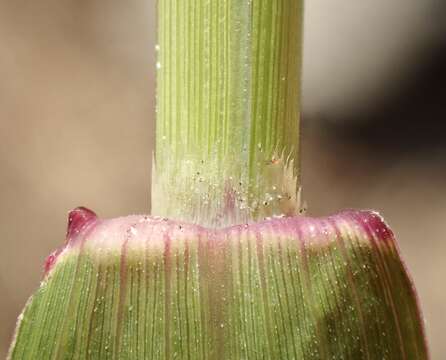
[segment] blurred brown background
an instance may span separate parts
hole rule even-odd
[[[104,217],[147,212],[150,202],[149,195],[154,109],[154,83],[155,7],[153,0],[0,0],[0,358],[5,355],[17,317],[29,296],[39,285],[44,258],[64,240],[67,210],[79,205],[88,206]],[[446,142],[445,138],[446,48],[445,2],[440,0],[377,0],[372,2],[311,0],[307,2],[304,73],[304,115],[303,167],[305,196],[311,214],[328,214],[342,208],[374,208],[383,213],[399,237],[401,249],[417,285],[424,311],[433,359],[444,359],[446,351],[446,280],[445,254],[446,250]]]

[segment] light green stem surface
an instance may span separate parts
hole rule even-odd
[[[215,226],[220,226],[280,215],[293,215],[299,211],[299,115],[302,21],[302,0],[158,0],[158,34],[156,151],[152,195],[153,214]]]

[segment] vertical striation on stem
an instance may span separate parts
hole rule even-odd
[[[253,221],[273,216],[294,215],[299,211],[299,113],[302,23],[302,0],[274,0],[269,1],[247,0],[158,0],[157,95],[156,147],[152,187],[152,212],[157,215],[191,221],[205,225],[218,227],[241,222]]]

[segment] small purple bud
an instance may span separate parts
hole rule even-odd
[[[78,207],[70,211],[68,218],[67,239],[68,244],[76,235],[78,235],[85,226],[93,221],[97,219],[97,215],[92,211],[84,207]]]
[[[44,266],[44,274],[47,275],[53,267],[59,255],[62,251],[62,249],[57,249],[48,256],[45,261]]]
[[[44,265],[44,272],[45,276],[51,271],[55,264],[59,256],[70,244],[72,245],[76,239],[78,234],[89,224],[90,224],[97,219],[97,215],[92,211],[84,207],[77,207],[69,212],[68,219],[67,233],[66,237],[66,241],[64,246],[52,252],[46,259]]]

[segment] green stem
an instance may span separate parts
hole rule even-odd
[[[270,216],[293,215],[299,211],[299,113],[302,22],[302,0],[158,0],[158,72],[156,149],[152,195],[153,214],[191,221],[210,226],[219,226],[262,219]]]

